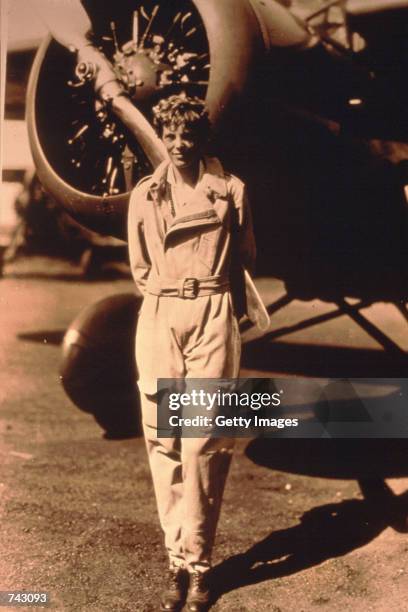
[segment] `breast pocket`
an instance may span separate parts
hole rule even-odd
[[[213,228],[209,228],[201,233],[198,248],[198,257],[203,264],[207,267],[210,272],[215,268],[217,262],[216,260],[222,233],[222,227],[218,226]]]

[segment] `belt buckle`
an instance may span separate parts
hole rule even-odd
[[[199,289],[199,282],[197,278],[188,277],[183,279],[181,291],[181,297],[187,299],[194,299],[197,297]]]

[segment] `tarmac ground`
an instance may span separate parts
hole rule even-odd
[[[59,379],[62,334],[83,307],[109,295],[132,291],[132,282],[123,276],[84,282],[76,266],[43,258],[32,258],[8,265],[0,282],[0,396],[2,409],[0,423],[1,483],[0,590],[38,590],[50,593],[50,610],[75,611],[82,610],[151,612],[158,609],[157,598],[163,585],[166,561],[142,438],[108,440],[92,416],[75,408],[64,392]],[[214,555],[215,602],[211,610],[228,612],[395,611],[408,610],[406,503],[408,484],[408,463],[404,466],[404,449],[400,444],[398,464],[388,475],[389,490],[377,488],[363,496],[357,481],[358,466],[350,473],[342,468],[344,456],[333,457],[334,441],[325,439],[320,446],[309,446],[301,440],[268,441],[270,454],[261,451],[248,440],[239,439],[225,495]],[[242,376],[340,376],[382,376],[391,378],[404,376],[408,343],[407,317],[404,303],[377,303],[365,306],[347,297],[342,303],[290,300],[279,280],[264,278],[256,281],[271,314],[271,332],[262,340],[247,325],[243,335],[245,343]]]

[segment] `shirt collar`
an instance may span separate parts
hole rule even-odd
[[[184,182],[178,178],[175,172],[173,164],[169,164],[167,171],[167,175],[166,179],[169,184],[174,187],[175,186],[183,185]],[[205,169],[205,164],[203,160],[200,160],[199,165],[199,173],[197,182],[197,186],[200,183],[204,175]]]
[[[200,179],[201,187],[205,192],[212,199],[219,197],[225,198],[227,194],[227,185],[223,168],[220,162],[217,158],[207,157],[200,161]],[[156,169],[153,173],[149,190],[152,198],[157,191],[165,193],[166,183],[170,182],[169,175],[170,164],[169,160],[164,160]],[[201,174],[201,163],[202,165],[202,177]]]

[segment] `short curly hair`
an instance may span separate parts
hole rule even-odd
[[[172,95],[159,101],[157,105],[153,107],[153,124],[161,138],[164,126],[175,131],[181,124],[191,129],[204,141],[210,135],[211,127],[208,113],[204,101],[197,97],[190,97],[184,92],[177,95]]]

